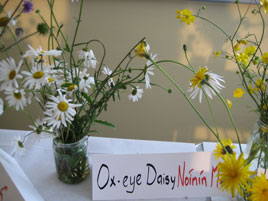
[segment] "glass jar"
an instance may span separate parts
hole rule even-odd
[[[57,173],[58,179],[65,183],[72,184],[78,183],[82,181],[86,178],[89,173],[88,154],[88,138],[86,135],[85,137],[78,141],[74,143],[67,144],[63,144],[59,138],[54,138],[53,141],[53,149]]]
[[[268,165],[268,124],[264,123],[260,118],[256,123],[252,131],[246,147],[246,154],[248,154],[248,162],[251,163],[251,169],[255,171],[259,168],[262,168],[267,169]]]

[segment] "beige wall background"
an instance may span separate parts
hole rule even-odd
[[[118,64],[125,55],[142,37],[146,37],[153,52],[158,54],[158,59],[171,59],[186,63],[182,48],[182,44],[187,44],[189,56],[193,66],[206,66],[215,73],[224,76],[226,88],[221,91],[223,96],[233,101],[232,113],[240,134],[242,142],[246,142],[252,127],[257,119],[257,115],[251,111],[255,107],[246,94],[243,99],[239,100],[232,98],[233,90],[240,85],[235,66],[223,59],[213,59],[213,50],[228,50],[229,46],[225,41],[224,35],[206,23],[198,19],[192,25],[188,26],[176,19],[176,9],[189,9],[196,13],[198,9],[205,5],[207,10],[202,11],[202,15],[211,19],[218,24],[229,33],[233,33],[235,26],[239,20],[235,4],[231,3],[218,3],[183,0],[85,0],[83,10],[81,27],[78,37],[78,41],[87,41],[91,39],[99,39],[105,44],[107,51],[107,56],[104,63],[112,69]],[[215,137],[210,133],[185,100],[164,77],[160,72],[155,69],[155,76],[151,77],[151,81],[173,89],[173,93],[169,94],[160,88],[154,87],[150,90],[145,90],[142,98],[139,102],[133,103],[127,99],[127,94],[123,94],[120,101],[110,102],[107,112],[102,114],[100,118],[116,124],[116,130],[99,126],[93,127],[100,132],[94,135],[118,138],[127,138],[153,140],[191,142],[216,141]],[[73,18],[77,16],[80,4],[69,0],[56,0],[55,12],[60,22],[64,23],[64,30],[70,39],[73,35],[75,24]],[[229,137],[236,142],[236,138],[231,123],[224,108],[218,99],[214,98],[212,103],[221,137]],[[0,129],[20,129],[27,130],[30,122],[25,114],[9,110],[0,117]],[[181,68],[169,64],[163,66],[186,91],[192,74]],[[260,25],[259,20],[249,12],[249,17],[242,28],[243,34],[252,31],[260,32]],[[23,22],[19,22],[30,32],[34,24],[40,21],[34,12],[23,17]],[[43,14],[47,19],[49,11],[45,0],[34,0],[34,9],[40,8]],[[193,101],[207,120],[211,122],[208,108],[204,100],[200,105],[197,99]],[[27,41],[34,47],[41,45],[45,50],[46,40],[38,40],[33,38]],[[91,46],[98,60],[103,55],[99,46]],[[37,105],[32,105],[28,110],[37,116],[40,111]],[[10,52],[14,57],[17,53],[17,49]],[[247,6],[243,4],[241,8],[244,12]],[[268,43],[266,39],[264,46]],[[12,0],[12,5],[16,2]]]

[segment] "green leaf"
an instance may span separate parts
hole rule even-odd
[[[113,124],[106,121],[99,120],[95,120],[96,123],[103,125],[108,127],[115,128],[115,124],[114,126]]]
[[[93,104],[93,102],[89,96],[85,93],[82,93],[82,96],[91,104]]]
[[[71,50],[68,44],[69,43],[66,43],[66,47],[64,48],[67,52],[71,52]]]

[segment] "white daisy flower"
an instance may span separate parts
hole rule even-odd
[[[143,89],[140,89],[138,85],[137,87],[133,88],[132,89],[131,95],[130,93],[128,97],[130,101],[131,99],[133,102],[137,102],[139,98],[140,100],[141,98],[143,93]]]
[[[207,67],[201,68],[200,66],[199,70],[191,80],[190,79],[191,83],[190,82],[191,88],[187,91],[191,93],[190,96],[191,99],[194,99],[199,93],[199,100],[200,104],[202,100],[202,95],[203,93],[202,88],[208,97],[212,99],[214,95],[215,96],[216,95],[214,91],[211,87],[213,87],[219,93],[222,88],[226,88],[219,82],[226,82],[222,79],[223,77],[213,73],[209,72],[208,73]]]
[[[0,115],[2,115],[4,111],[4,104],[2,99],[0,97]]]
[[[41,46],[38,47],[40,48],[35,49],[37,50],[33,49],[29,44],[28,46],[30,50],[27,50],[25,54],[24,53],[23,57],[33,56],[36,57],[43,56],[41,57],[48,56],[54,56],[56,57],[61,55],[62,53],[62,51],[58,50],[46,50],[48,51],[42,50]]]
[[[9,23],[10,25],[15,26],[16,26],[16,20],[14,18],[9,21]],[[7,16],[10,20],[12,14],[11,15],[12,11],[9,11],[7,15]]]
[[[88,78],[84,78],[80,80],[79,85],[79,91],[81,92],[88,93],[89,91],[90,90],[87,90],[91,88],[91,84],[95,84],[95,82],[94,77],[86,77]]]
[[[17,79],[23,78],[22,77],[19,73],[19,71],[21,67],[23,62],[22,59],[16,66],[15,60],[11,57],[9,57],[5,60],[0,61],[0,84],[2,81],[2,84],[0,86],[0,90],[3,90],[7,88],[15,87],[17,88],[18,86]]]
[[[52,126],[52,128],[59,128],[62,123],[66,128],[67,126],[67,122],[70,123],[71,123],[76,112],[74,108],[77,107],[81,106],[81,104],[73,104],[69,103],[72,101],[71,99],[67,100],[66,97],[66,95],[63,95],[61,90],[58,90],[58,94],[60,94],[56,97],[52,96],[50,96],[51,101],[48,102],[45,107],[46,109],[47,110],[43,113],[48,117],[44,118],[45,121],[47,121],[49,126]]]
[[[78,55],[79,59],[83,59],[84,60],[83,65],[84,63],[84,67],[91,68],[95,68],[97,63],[96,57],[95,56],[92,50],[89,50],[89,52],[81,50],[79,52],[78,50]]]
[[[38,118],[34,121],[34,125],[31,125],[28,127],[32,129],[34,133],[39,134],[45,129],[44,124],[44,120],[40,118]]]
[[[112,74],[112,70],[111,70],[107,67],[105,65],[102,72],[104,72],[102,73],[108,76],[110,76]],[[108,86],[110,87],[115,86],[115,84],[113,78],[111,78],[113,77],[109,78],[108,82]]]
[[[147,70],[146,68],[145,78],[146,88],[149,89],[147,88],[151,88],[150,79],[149,75],[154,75],[154,72],[151,71],[155,69],[154,68],[152,65],[151,67],[152,63],[149,59],[146,64],[146,66]],[[154,54],[153,56],[152,52],[150,56],[153,61],[156,61],[157,60],[156,56],[157,58],[157,54]]]
[[[11,88],[7,88],[4,93],[7,95],[6,98],[7,102],[10,107],[16,107],[14,108],[18,111],[20,109],[25,109],[23,108],[27,105],[27,101],[25,95],[25,91],[22,89]]]
[[[34,89],[38,90],[39,89],[44,85],[47,83],[49,68],[45,67],[41,67],[40,65],[36,65],[35,63],[31,64],[33,65],[32,68],[30,72],[26,71],[22,71],[21,73],[27,77],[23,80],[23,85],[25,88]]]

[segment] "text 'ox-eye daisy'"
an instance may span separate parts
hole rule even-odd
[[[199,66],[199,71],[195,74],[193,78],[190,79],[190,86],[191,88],[187,91],[191,93],[190,96],[191,99],[194,99],[199,93],[199,101],[201,104],[202,98],[203,89],[205,94],[206,93],[207,96],[212,99],[213,95],[220,92],[221,89],[225,87],[219,82],[226,82],[222,79],[223,77],[213,73],[209,72],[208,71],[207,67],[202,68],[200,67]]]

